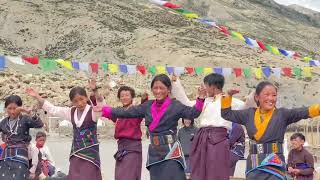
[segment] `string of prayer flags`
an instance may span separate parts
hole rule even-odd
[[[222,75],[226,77],[228,77],[232,75],[232,68],[223,68],[222,71]]]
[[[281,74],[281,68],[272,68],[273,74],[275,77],[280,78]]]
[[[262,41],[257,41],[258,44],[261,50],[266,51],[268,50]]]
[[[192,67],[186,67],[185,69],[188,75],[189,74],[190,75],[194,73],[194,68]]]
[[[170,75],[174,74],[174,67],[171,67],[167,66],[166,69],[167,73]]]
[[[203,70],[204,75],[207,75],[213,72],[213,69],[209,67],[205,67]]]
[[[118,73],[119,72],[119,68],[118,65],[114,64],[109,64],[108,67],[109,72],[112,73]]]
[[[271,75],[271,68],[269,67],[262,67],[263,74],[267,77],[269,78]]]
[[[284,67],[286,68],[282,68],[282,72],[283,71],[285,76],[291,77],[292,75],[292,69],[288,67]]]
[[[311,60],[310,62],[309,60],[309,65],[312,67],[316,66],[320,66],[320,61],[316,60]]]
[[[185,68],[183,67],[175,67],[174,69],[174,73],[179,76],[185,73]]]
[[[157,74],[166,74],[166,70],[165,66],[156,66],[156,70]]]
[[[233,69],[236,77],[241,77],[242,75],[242,69],[240,68],[235,68]]]
[[[22,57],[23,59],[24,60],[29,63],[35,65],[35,64],[39,64],[39,58],[37,57]]]
[[[201,67],[197,67],[196,66],[195,71],[197,75],[202,75],[204,73],[204,69]]]
[[[149,70],[147,71],[153,75],[155,75],[157,71],[157,70],[155,66],[151,66],[147,69]]]
[[[89,63],[85,62],[79,62],[79,69],[83,71],[89,72]]]
[[[40,59],[39,63],[42,70],[46,72],[52,71],[56,70],[57,66],[57,62],[55,60],[44,58],[40,58]]]
[[[0,56],[0,70],[3,71],[4,70],[6,65],[5,66],[6,61],[5,60],[5,56]]]
[[[69,61],[68,61],[61,59],[57,59],[56,62],[66,68],[66,69],[73,70],[72,63]]]
[[[106,63],[104,63],[101,65],[104,72],[108,72],[108,64]]]
[[[301,77],[301,69],[296,67],[293,69],[293,71],[294,75],[299,78]]]
[[[303,76],[308,78],[312,77],[312,71],[311,73],[312,68],[310,67],[304,67],[302,70],[302,74]]]
[[[98,74],[99,66],[97,63],[91,63],[89,64],[91,68],[91,72],[97,74]]]
[[[246,78],[252,77],[251,76],[251,68],[245,68],[243,71],[244,74]]]
[[[127,66],[123,64],[120,64],[119,66],[120,72],[126,74],[128,71]]]
[[[276,55],[280,55],[279,49],[277,47],[271,46],[272,50],[272,53]]]
[[[137,65],[137,70],[143,75],[147,74],[146,73],[146,69],[144,65]]]
[[[261,79],[262,77],[262,72],[261,68],[254,68],[254,72],[257,79]]]
[[[169,2],[165,2],[167,3],[163,4],[163,6],[171,9],[177,9],[182,7],[179,5],[174,4]]]
[[[225,26],[218,26],[220,31],[220,32],[224,33],[225,36],[230,36],[231,34]]]
[[[10,61],[15,64],[21,65],[25,65],[25,63],[23,59],[21,58],[23,57],[17,56],[6,56],[6,59]]]
[[[167,3],[167,1],[157,0],[150,0],[152,3],[162,6]]]
[[[73,69],[80,70],[80,66],[78,61],[74,60],[72,60],[72,63],[71,61]]]
[[[223,71],[222,73],[222,68],[218,67],[216,68],[214,68],[214,73],[222,75]]]
[[[127,68],[128,74],[136,74],[137,70],[137,66],[135,65],[127,65]]]
[[[194,13],[182,8],[181,6],[165,1],[157,0],[156,0],[150,0],[152,3],[165,7],[172,9],[175,12],[183,15],[187,18],[209,25],[209,27],[215,27],[226,36],[230,36],[230,35],[235,38],[239,39],[245,42],[249,47],[254,48],[259,48],[263,51],[268,51],[276,55],[282,55],[286,57],[300,58],[301,57],[297,52],[291,51],[286,50],[281,48],[277,48],[276,46],[266,45],[261,41],[254,40],[249,37],[244,37],[240,32],[232,31],[231,30],[231,34],[226,27],[219,25],[216,24],[216,22],[205,19],[200,18],[198,14]],[[308,62],[313,59],[309,56],[308,58],[304,60]]]
[[[307,62],[311,61],[313,59],[310,57],[304,57],[303,60]]]

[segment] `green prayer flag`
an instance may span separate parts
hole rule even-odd
[[[150,66],[148,69],[149,72],[153,75],[155,75],[157,72],[157,70],[155,66]]]
[[[274,52],[272,50],[272,46],[270,45],[266,45],[266,49],[267,48],[269,52]]]
[[[202,68],[204,67],[196,67],[195,70],[196,74],[199,75],[203,74],[204,69]]]
[[[294,75],[297,77],[301,77],[301,69],[297,67],[296,66],[293,70]]]
[[[107,72],[108,70],[108,64],[104,63],[103,62],[102,67],[103,71]]]
[[[53,59],[44,58],[40,58],[40,66],[42,70],[46,72],[55,70],[57,66],[57,62]]]
[[[250,77],[251,75],[251,69],[249,68],[245,68],[243,71],[246,78]]]
[[[188,14],[193,13],[189,11],[184,9],[173,9],[175,12],[183,14]]]

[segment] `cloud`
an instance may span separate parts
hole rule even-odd
[[[286,5],[297,4],[304,7],[315,10],[315,11],[319,11],[320,13],[320,0],[275,0],[277,3]]]

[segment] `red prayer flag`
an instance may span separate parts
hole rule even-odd
[[[292,75],[292,69],[288,67],[286,68],[282,68],[283,72],[284,72],[285,76],[291,77]]]
[[[231,34],[226,27],[222,26],[219,26],[221,32],[222,32],[227,36],[231,35]]]
[[[137,65],[137,69],[141,74],[145,75],[146,73],[146,69],[144,65]]]
[[[36,57],[23,57],[24,60],[31,64],[39,64],[39,58],[35,56]]]
[[[179,5],[174,4],[169,2],[166,3],[162,6],[166,6],[165,7],[173,9],[178,9],[182,7]]]
[[[96,63],[90,63],[90,68],[91,66],[92,73],[96,73],[97,74],[98,73],[99,65]]]
[[[240,68],[234,68],[234,72],[236,76],[237,77],[241,77],[242,73],[242,69]]]
[[[185,68],[187,73],[189,74],[193,74],[194,72],[194,68],[192,67],[187,67]]]
[[[264,45],[262,41],[257,41],[257,42],[259,46],[263,51],[267,51],[267,49],[265,45]]]
[[[293,56],[295,58],[300,58],[302,56],[297,52],[295,52]]]

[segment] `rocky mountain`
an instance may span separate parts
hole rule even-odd
[[[254,67],[266,65],[274,67],[304,67],[307,63],[251,49],[238,40],[226,37],[214,28],[208,28],[196,22],[189,21],[180,15],[152,4],[146,0],[3,0],[0,3],[0,53],[11,55],[36,55],[47,57],[114,63],[125,63],[157,65],[218,67]],[[318,21],[314,21],[307,15],[277,4],[271,0],[201,0],[197,1],[185,0],[175,0],[174,2],[181,4],[187,8],[251,37],[256,38],[277,46],[305,53],[316,55],[320,45],[320,26]],[[66,70],[62,68],[53,73],[44,73],[36,66],[27,65],[21,66],[9,63],[6,71],[0,73],[0,99],[12,93],[23,94],[23,89],[28,86],[36,88],[44,95],[58,104],[69,104],[68,93],[71,87],[75,85],[85,85],[90,75],[84,73]],[[283,106],[306,105],[320,101],[319,90],[319,71],[315,70],[314,79],[302,79],[283,77],[279,79],[273,77],[269,80],[278,83]],[[149,88],[151,77],[138,75],[134,76],[121,75],[111,75],[111,81],[117,81],[134,86],[138,92],[142,92]],[[260,80],[231,77],[227,79],[227,88],[236,86],[242,89],[242,95],[246,95]],[[203,77],[195,77],[184,76],[182,79],[190,97]],[[102,88],[107,82],[106,77],[103,73],[98,78]],[[115,96],[109,96],[108,102],[116,102]],[[32,102],[23,95],[27,103]]]

